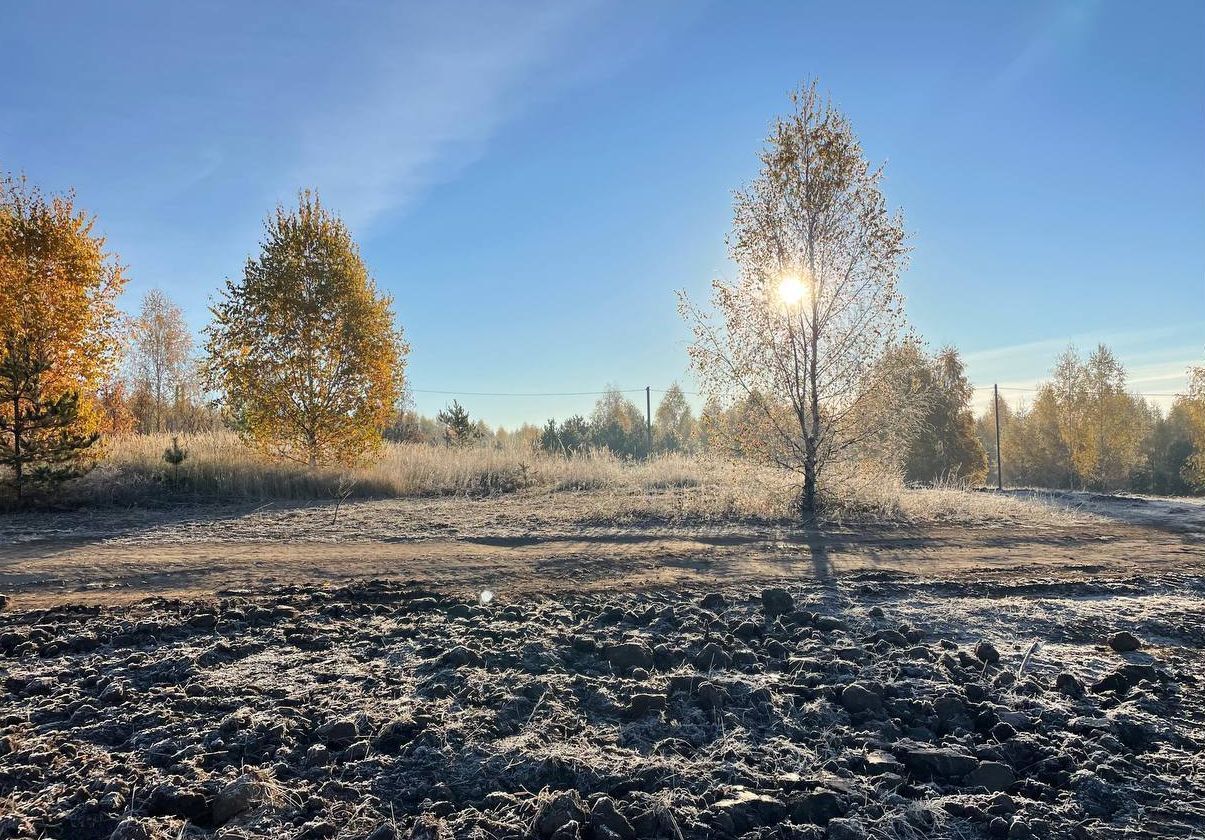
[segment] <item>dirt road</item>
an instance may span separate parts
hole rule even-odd
[[[408,580],[470,594],[481,588],[518,593],[650,589],[721,582],[835,581],[854,573],[880,572],[892,575],[1005,582],[1014,579],[1091,579],[1199,572],[1205,568],[1205,537],[1173,514],[1164,521],[1150,515],[1135,523],[1125,503],[1116,519],[1099,500],[1090,519],[1071,525],[925,526],[833,526],[816,531],[752,524],[640,522],[622,526],[582,526],[548,511],[530,511],[504,501],[412,500],[356,503],[335,514],[332,506],[259,507],[237,506],[6,517],[0,521],[0,591],[29,607],[65,602],[122,603],[152,595],[195,596],[298,585],[337,584],[365,578]]]

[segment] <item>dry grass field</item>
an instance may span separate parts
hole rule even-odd
[[[357,468],[319,468],[267,458],[248,449],[232,432],[217,432],[179,437],[189,456],[176,475],[161,457],[173,438],[168,435],[138,435],[112,440],[99,467],[76,486],[74,501],[91,506],[156,506],[202,502],[333,502],[343,499],[388,499],[441,497],[486,498],[526,491],[534,499],[549,495],[549,501],[527,502],[538,508],[562,506],[559,494],[574,494],[563,503],[575,516],[615,522],[660,519],[731,522],[752,521],[788,524],[795,519],[790,506],[798,477],[784,471],[710,455],[665,454],[645,460],[624,460],[604,450],[561,458],[520,446],[451,448],[417,444],[386,443],[380,456]],[[1076,515],[1066,507],[1043,504],[1042,496],[1024,499],[994,494],[970,493],[955,485],[922,491],[908,490],[897,473],[872,465],[835,467],[823,481],[824,516],[827,521],[988,524],[1005,522],[1072,523]]]

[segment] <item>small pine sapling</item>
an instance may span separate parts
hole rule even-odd
[[[78,390],[58,390],[50,386],[48,380],[53,367],[47,355],[30,340],[9,338],[0,351],[0,467],[7,468],[17,504],[25,504],[31,491],[49,494],[62,483],[87,473],[94,464],[94,456],[89,451],[100,438],[96,431],[81,431],[80,394]]]
[[[179,484],[179,467],[188,458],[188,451],[180,446],[178,442],[178,437],[173,436],[171,446],[165,449],[163,455],[163,460],[173,468],[173,488],[178,488]]]

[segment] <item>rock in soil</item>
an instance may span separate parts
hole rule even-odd
[[[1113,634],[1108,641],[1109,647],[1115,651],[1124,653],[1135,651],[1142,647],[1141,641],[1134,635],[1127,631],[1123,631]]]

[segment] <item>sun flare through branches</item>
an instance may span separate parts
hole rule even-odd
[[[812,289],[811,283],[801,275],[787,274],[780,278],[775,289],[777,300],[788,309],[798,307],[811,295]]]

